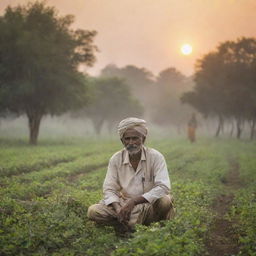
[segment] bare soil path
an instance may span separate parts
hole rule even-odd
[[[230,165],[230,168],[227,174],[222,180],[224,187],[224,192],[215,199],[212,208],[213,211],[216,215],[211,226],[209,230],[206,238],[205,243],[209,256],[229,256],[238,254],[239,250],[238,236],[232,226],[234,222],[226,219],[224,214],[228,213],[230,207],[231,207],[234,196],[232,190],[239,189],[242,185],[239,176],[239,165],[236,160],[233,159],[229,161]]]

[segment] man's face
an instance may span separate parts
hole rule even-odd
[[[144,138],[139,132],[133,129],[128,129],[124,134],[122,139],[121,140],[123,144],[128,151],[128,152],[130,155],[134,155],[140,152],[145,139]]]

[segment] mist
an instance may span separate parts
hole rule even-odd
[[[97,32],[97,36],[92,35],[91,39],[99,50],[91,53],[96,62],[87,63],[78,65],[79,69],[86,78],[94,80],[92,87],[94,91],[89,97],[93,96],[96,100],[76,112],[54,117],[48,115],[49,112],[45,111],[40,128],[40,137],[77,136],[112,136],[116,134],[116,127],[119,121],[128,116],[137,116],[145,119],[153,132],[157,136],[186,136],[187,123],[192,113],[197,113],[199,124],[196,134],[207,135],[214,134],[219,122],[216,118],[216,112],[205,113],[204,108],[208,108],[207,100],[200,108],[188,101],[181,102],[182,95],[191,92],[195,92],[195,75],[199,73],[194,68],[197,63],[215,50],[221,42],[247,36],[253,38],[256,34],[256,25],[254,21],[254,16],[256,5],[254,1],[204,1],[200,0],[186,1],[173,1],[161,0],[157,2],[145,0],[139,1],[122,1],[112,0],[104,2],[98,0],[85,2],[78,0],[67,2],[56,0],[48,0],[47,5],[56,7],[58,15],[73,14],[75,19],[71,29],[79,28]],[[3,136],[17,134],[21,136],[26,136],[28,122],[23,115],[18,118],[2,118],[0,129]],[[0,9],[2,14],[8,5],[26,4],[30,1],[6,0],[0,2]],[[180,52],[180,48],[183,43],[189,43],[194,50],[187,57]],[[225,134],[232,134],[233,125],[232,118],[225,120],[225,126],[221,128]],[[255,119],[243,120],[243,136],[247,135],[248,123]],[[48,95],[44,93],[46,103]],[[243,116],[248,116],[244,111]],[[223,84],[224,88],[227,84]]]
[[[65,114],[65,115],[53,117],[48,115],[43,118],[40,128],[39,137],[39,144],[45,141],[52,142],[60,141],[64,143],[65,141],[76,142],[80,140],[93,139],[97,140],[104,139],[119,140],[119,136],[117,130],[117,122],[115,125],[113,130],[109,131],[105,123],[100,134],[97,134],[94,129],[91,120],[88,118],[74,118],[69,114]],[[18,140],[27,141],[29,136],[28,125],[28,121],[26,116],[21,116],[16,118],[11,117],[9,118],[1,119],[0,124],[0,133],[1,141],[8,137],[8,140]],[[187,139],[187,126],[184,125],[178,129],[173,125],[164,126],[155,124],[151,122],[147,122],[147,126],[149,130],[147,141],[148,143],[157,139],[171,139],[180,138]],[[218,120],[215,118],[204,119],[201,115],[197,115],[199,124],[196,133],[197,140],[201,140],[207,137],[214,137],[215,135],[218,124]],[[219,137],[222,138],[230,138],[235,135],[235,129],[231,124],[227,124]],[[249,128],[247,124],[241,137],[245,140],[248,140],[249,134]]]

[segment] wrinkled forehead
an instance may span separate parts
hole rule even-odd
[[[132,128],[130,128],[126,130],[123,135],[123,139],[125,137],[135,137],[133,136],[143,137],[143,135],[136,130]]]

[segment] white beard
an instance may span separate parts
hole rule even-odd
[[[141,151],[142,147],[143,146],[139,146],[135,148],[130,148],[130,150],[128,146],[128,149],[126,146],[127,152],[128,150],[129,155],[135,155],[139,153]]]

